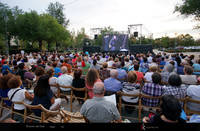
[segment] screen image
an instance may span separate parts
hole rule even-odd
[[[103,45],[102,49],[105,51],[128,51],[128,35],[126,34],[107,34],[109,35],[104,35],[103,38]]]

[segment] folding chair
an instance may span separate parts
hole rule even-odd
[[[70,98],[70,103],[72,103],[72,90],[72,86],[64,86],[58,85],[59,88],[57,89],[59,90],[58,93],[58,97],[61,98],[65,98],[68,103],[68,97],[67,96],[71,97]],[[60,88],[71,89],[70,92],[70,94],[66,94],[60,91]],[[70,106],[70,111],[72,111],[72,104]]]
[[[72,100],[76,99],[74,100],[81,100],[86,101],[87,99],[87,88],[86,87],[82,88],[76,88],[72,87],[71,90],[72,91],[71,98]],[[83,92],[85,97],[79,97],[74,94],[75,90],[77,92]],[[70,101],[70,106],[72,112],[72,105],[73,101]]]
[[[138,104],[132,105],[134,104],[126,104],[122,102],[122,96],[133,97],[138,97],[138,99],[139,101],[140,93],[136,94],[127,94],[123,92],[119,91],[121,92],[117,92],[117,94],[119,97],[118,109],[120,114],[120,116],[127,118],[131,118],[132,120],[132,117],[130,117],[122,116],[122,105],[124,105],[130,107],[134,107],[138,109],[139,107],[139,105]]]
[[[0,117],[1,117],[4,109],[9,110],[11,110],[11,106],[9,106],[4,102],[6,101],[10,101],[8,97],[4,98],[5,97],[0,97]]]
[[[52,111],[45,108],[40,104],[38,105],[30,105],[23,102],[23,105],[26,107],[24,113],[24,122],[26,122],[26,119],[34,120],[39,122],[42,123],[48,123],[50,120],[48,120],[49,116],[50,118],[51,116],[51,122],[56,123],[60,123],[62,121],[62,117],[57,118],[59,117],[56,116],[60,115],[59,109],[58,111]],[[37,109],[41,110],[41,115],[40,117],[35,115],[33,112],[33,110],[34,110]],[[31,112],[29,114],[28,110],[28,108]],[[52,117],[53,116],[55,117]]]
[[[138,118],[140,123],[141,121],[141,113],[143,108],[151,109],[160,110],[160,103],[156,106],[155,107],[147,106],[142,104],[142,98],[153,99],[159,99],[161,103],[161,100],[162,96],[160,96],[156,97],[143,94],[140,94],[139,101],[139,105]]]
[[[67,119],[67,123],[86,123],[84,116],[79,113],[81,112],[77,112],[75,113],[64,110],[61,110],[61,112],[65,115],[63,116],[67,117],[68,121]]]
[[[185,99],[184,109],[187,115],[196,114],[200,115],[200,111],[192,110],[192,109],[189,109],[187,105],[188,105],[189,101],[190,103],[195,103],[195,104],[198,104],[198,107],[200,107],[200,100],[195,100],[189,97],[186,97],[186,99]],[[200,108],[199,109],[200,109]]]

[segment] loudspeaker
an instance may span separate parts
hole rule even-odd
[[[138,37],[138,32],[134,32],[134,37]]]

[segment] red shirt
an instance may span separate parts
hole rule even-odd
[[[135,71],[135,72],[137,76],[137,83],[141,83],[144,78],[144,76],[142,72]]]

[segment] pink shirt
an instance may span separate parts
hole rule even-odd
[[[93,86],[88,86],[86,82],[86,88],[89,89],[88,92],[89,98],[92,99],[94,95],[93,92],[92,88],[93,90]],[[93,83],[95,84],[97,82],[103,82],[99,79],[98,79]]]

